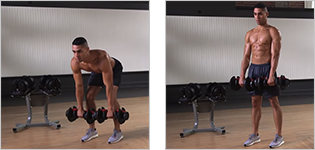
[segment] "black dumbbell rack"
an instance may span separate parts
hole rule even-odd
[[[22,96],[22,98],[24,97],[26,101],[26,104],[28,112],[28,117],[26,123],[16,123],[16,127],[14,129],[13,127],[13,132],[16,133],[29,127],[40,126],[49,126],[53,127],[57,129],[60,129],[61,125],[60,126],[59,121],[50,121],[48,118],[48,105],[50,97],[51,96],[40,91],[33,91],[24,96]],[[32,119],[32,107],[34,106],[43,106],[44,108],[44,122],[42,123],[31,123]]]
[[[184,132],[180,133],[181,138],[183,138],[193,133],[198,132],[220,132],[221,134],[225,134],[226,131],[224,129],[225,127],[223,126],[219,127],[215,127],[214,122],[214,117],[215,101],[208,97],[207,97],[206,101],[209,101],[211,106],[210,107],[210,128],[208,128],[198,129],[199,122],[198,117],[199,112],[197,110],[198,106],[197,102],[199,101],[197,100],[202,100],[201,97],[200,98],[196,98],[192,100],[192,104],[194,115],[195,120],[194,125],[192,129],[183,129],[183,131]]]

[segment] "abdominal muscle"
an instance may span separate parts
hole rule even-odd
[[[251,48],[252,52],[252,56],[251,61],[253,64],[263,64],[270,63],[271,57],[271,53],[270,44],[264,43],[262,44],[257,43],[253,44]]]

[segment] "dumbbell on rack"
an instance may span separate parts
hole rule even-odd
[[[215,82],[211,83],[211,82],[207,84],[205,94],[207,96],[212,100],[216,102],[222,102],[226,101],[227,96],[226,95],[226,91],[225,87],[220,84],[219,84]]]
[[[256,78],[257,79],[252,79],[248,77],[244,80],[244,88],[248,91],[252,91],[256,89],[262,90],[265,87],[270,86],[267,84],[268,78],[264,77]],[[281,90],[285,90],[285,88],[289,87],[290,81],[290,80],[283,75],[280,76],[275,79],[275,84],[279,86]],[[239,85],[239,81],[240,77],[238,75],[237,77],[233,76],[230,80],[230,86],[232,90],[238,90],[242,87]]]
[[[181,87],[179,91],[180,91],[180,97],[178,102],[180,103],[185,102],[189,103],[202,96],[202,94],[201,89],[199,84],[195,83],[189,83],[188,85]]]
[[[39,89],[44,93],[48,95],[53,96],[60,95],[61,93],[61,81],[57,78],[51,75],[45,75],[41,77],[39,83],[40,83],[39,85]]]
[[[35,85],[34,78],[29,76],[25,76],[25,75],[19,78],[14,80],[12,84],[12,89],[11,96],[14,97],[23,97],[35,90]]]
[[[35,85],[35,81],[33,77],[24,75],[23,76],[19,78],[14,80],[12,84],[12,88],[11,97],[24,98],[25,98],[27,107],[28,115],[26,123],[16,123],[16,127],[13,128],[13,132],[16,133],[20,131],[29,127],[42,126],[51,126],[57,128],[55,129],[60,129],[61,125],[60,125],[58,120],[56,121],[50,121],[48,118],[48,105],[50,97],[51,96],[56,96],[57,94],[51,95],[45,93],[40,89],[38,90]],[[32,107],[36,107],[34,106],[43,106],[44,110],[44,116],[43,114],[44,120],[44,122],[40,123],[32,123]],[[61,90],[60,90],[58,94],[60,94],[61,94]],[[59,81],[59,88],[61,84]]]

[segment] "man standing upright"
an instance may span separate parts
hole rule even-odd
[[[254,17],[257,23],[257,27],[247,32],[245,38],[245,43],[243,59],[241,65],[241,71],[239,83],[242,86],[244,86],[245,74],[248,67],[248,76],[253,79],[258,78],[262,76],[268,78],[268,86],[261,90],[256,89],[248,93],[251,95],[252,103],[252,133],[249,138],[244,144],[244,146],[250,146],[256,143],[260,142],[260,137],[258,132],[259,124],[261,117],[261,112],[262,96],[266,97],[269,100],[273,110],[273,116],[275,124],[276,130],[276,135],[274,140],[270,143],[269,147],[272,148],[281,146],[284,142],[282,135],[282,111],[279,104],[278,97],[280,93],[280,89],[275,83],[276,71],[278,64],[280,54],[281,44],[281,37],[280,33],[277,28],[272,26],[267,23],[267,18],[269,14],[266,6],[262,3],[259,3],[254,6]],[[250,60],[251,62],[249,67]]]

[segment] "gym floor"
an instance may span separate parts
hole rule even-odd
[[[188,104],[167,104],[166,127],[166,148],[169,149],[235,149],[242,149],[246,148],[253,149],[268,149],[268,146],[275,136],[275,128],[273,118],[272,109],[267,99],[264,99],[262,105],[262,117],[259,130],[261,137],[261,142],[250,147],[243,147],[243,143],[247,140],[248,136],[251,132],[251,106],[250,97],[241,97],[241,99],[248,99],[248,101],[237,100],[236,98],[231,98],[224,102],[215,104],[214,119],[214,123],[216,127],[225,126],[226,133],[222,136],[220,133],[208,132],[198,132],[183,138],[181,138],[179,134],[185,129],[191,129],[194,125],[194,114],[192,110],[192,105]],[[283,134],[285,142],[280,148],[283,149],[314,149],[314,94],[308,95],[296,95],[280,96],[279,99],[283,114]],[[199,125],[198,129],[203,128],[210,128],[210,112],[199,112]],[[205,110],[210,107],[208,102],[197,103],[201,110]]]
[[[125,138],[120,142],[115,144],[107,144],[107,140],[113,134],[113,124],[110,118],[101,124],[96,123],[96,127],[98,131],[99,137],[83,144],[80,139],[85,133],[88,126],[84,119],[78,119],[72,123],[68,121],[65,115],[65,111],[76,104],[75,98],[73,93],[63,93],[59,96],[51,97],[48,107],[48,117],[50,121],[60,120],[61,129],[56,129],[53,127],[44,126],[40,127],[30,127],[17,133],[12,131],[16,123],[25,123],[28,116],[27,109],[25,103],[25,99],[7,97],[2,99],[1,118],[1,148],[16,149],[33,149],[37,148],[44,149],[106,149],[149,149],[149,87],[145,87],[141,88],[122,88],[118,90],[118,100],[121,106],[126,108],[126,110],[130,113],[130,117],[121,127]],[[43,107],[34,107],[32,109],[32,123],[40,123],[44,122],[43,115]],[[105,92],[100,92],[95,101],[98,108],[102,106],[107,107],[107,101],[105,96]],[[138,111],[140,108],[142,111]]]

